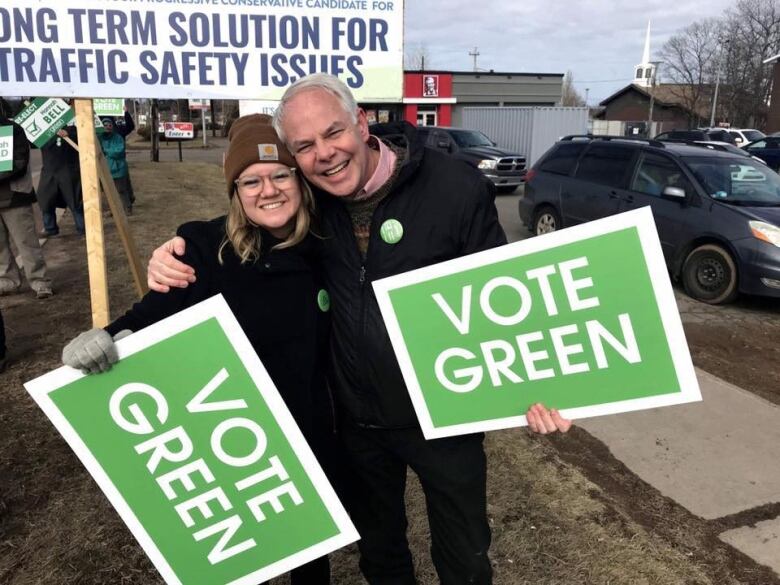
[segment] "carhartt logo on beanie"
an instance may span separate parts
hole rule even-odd
[[[234,193],[234,182],[245,169],[252,164],[260,162],[276,162],[295,168],[295,159],[278,137],[271,124],[271,117],[264,114],[252,114],[238,119],[232,125],[228,135],[230,141],[224,159],[224,171],[229,197]]]
[[[265,161],[279,161],[279,155],[277,147],[275,144],[258,144],[258,149],[260,160]]]

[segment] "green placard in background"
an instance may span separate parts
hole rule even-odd
[[[523,415],[530,405],[539,402],[560,409],[573,418],[700,400],[699,391],[649,207],[445,263],[374,282],[380,306],[419,419],[427,438],[515,426],[525,422]]]
[[[93,108],[96,116],[124,116],[124,99],[118,98],[93,98]]]
[[[0,126],[0,172],[9,171],[13,169],[13,126]]]
[[[269,378],[220,295],[117,343],[122,360],[106,374],[83,376],[66,367],[25,385],[85,464],[168,583],[207,585],[237,584],[254,585],[355,540],[357,534]]]
[[[40,148],[50,141],[56,134],[62,128],[76,116],[73,110],[64,100],[57,98],[36,98],[15,117],[14,121],[24,129],[29,141],[34,143],[36,147]]]

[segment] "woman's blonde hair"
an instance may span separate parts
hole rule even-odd
[[[218,255],[219,263],[223,264],[223,251],[228,245],[232,246],[234,252],[240,259],[242,264],[255,261],[259,258],[261,250],[261,233],[259,227],[248,218],[244,210],[239,196],[235,191],[231,197],[226,222],[226,235],[219,248]],[[285,240],[275,245],[270,249],[283,249],[297,245],[304,240],[310,228],[312,216],[315,210],[314,198],[310,187],[305,179],[292,169],[301,191],[301,204],[296,215],[294,229]]]

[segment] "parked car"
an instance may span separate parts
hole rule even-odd
[[[436,126],[417,126],[416,139],[428,147],[451,155],[478,169],[495,184],[499,192],[512,192],[523,182],[526,174],[526,157],[500,148],[486,136],[478,131]],[[406,139],[404,128],[412,125],[405,121],[378,123],[369,126],[370,133],[396,144],[405,145]]]
[[[771,168],[777,171],[780,167],[780,136],[770,136],[755,141],[748,144],[742,148],[751,155],[756,156],[763,160]]]
[[[446,127],[430,126],[418,126],[418,134],[426,146],[449,154],[481,170],[487,178],[495,184],[499,192],[511,192],[524,182],[526,172],[526,156],[499,147],[483,133],[475,130]]]
[[[667,139],[662,142],[670,142],[682,144],[696,145],[715,150],[725,151],[739,156],[751,158],[759,163],[766,164],[766,161],[733,144],[717,141],[699,141],[679,140]]]
[[[780,176],[766,166],[749,158],[706,146],[612,137],[570,137],[558,141],[528,172],[524,196],[519,201],[519,214],[524,223],[537,235],[647,205],[652,208],[666,263],[673,277],[680,279],[688,295],[704,302],[718,304],[732,301],[739,292],[780,297]]]
[[[714,128],[700,128],[698,129],[707,132],[717,140],[723,140],[722,136],[729,136],[726,141],[735,145],[741,147],[751,142],[759,139],[765,137],[765,134],[755,129],[749,129],[727,128],[718,127]],[[718,135],[722,138],[717,138]]]
[[[675,140],[698,141],[718,141],[733,144],[735,143],[734,137],[729,134],[725,129],[698,129],[694,130],[674,130],[656,135],[654,140]]]
[[[755,129],[739,129],[729,128],[728,132],[734,137],[736,145],[742,147],[750,143],[763,138],[766,136],[763,132]]]
[[[526,171],[526,157],[498,147],[486,136],[478,131],[436,126],[416,126],[415,140],[421,142],[424,146],[447,153],[480,170],[497,188],[498,192],[511,192],[524,182]],[[407,140],[405,130],[413,126],[404,120],[391,122],[371,124],[369,128],[370,133],[380,137],[392,143],[404,146]]]

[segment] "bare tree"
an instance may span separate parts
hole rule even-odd
[[[765,123],[772,86],[772,65],[763,64],[764,60],[780,53],[780,0],[739,0],[734,8],[727,10],[722,21],[721,49],[723,53],[722,86],[722,116],[734,126],[762,127]]]
[[[577,107],[586,106],[585,101],[581,95],[574,86],[573,74],[569,69],[564,76],[562,85],[561,106],[568,107]]]
[[[718,32],[721,27],[721,20],[710,18],[695,22],[670,38],[662,48],[660,54],[663,64],[664,77],[671,82],[666,85],[668,93],[688,112],[690,126],[700,125],[708,106],[711,102],[716,62],[719,54]]]
[[[762,63],[765,59],[780,53],[780,0],[738,0],[735,6],[727,10],[721,18],[697,21],[669,39],[661,51],[664,75],[675,85],[667,85],[669,93],[688,111],[691,125],[698,125],[708,118],[714,95],[714,88],[720,71],[718,104],[716,119],[729,122],[733,126],[761,127],[765,123],[772,86],[772,66]]]
[[[407,44],[404,56],[404,67],[406,70],[415,71],[429,70],[434,68],[434,66],[428,49],[426,45],[422,43],[415,45]]]

